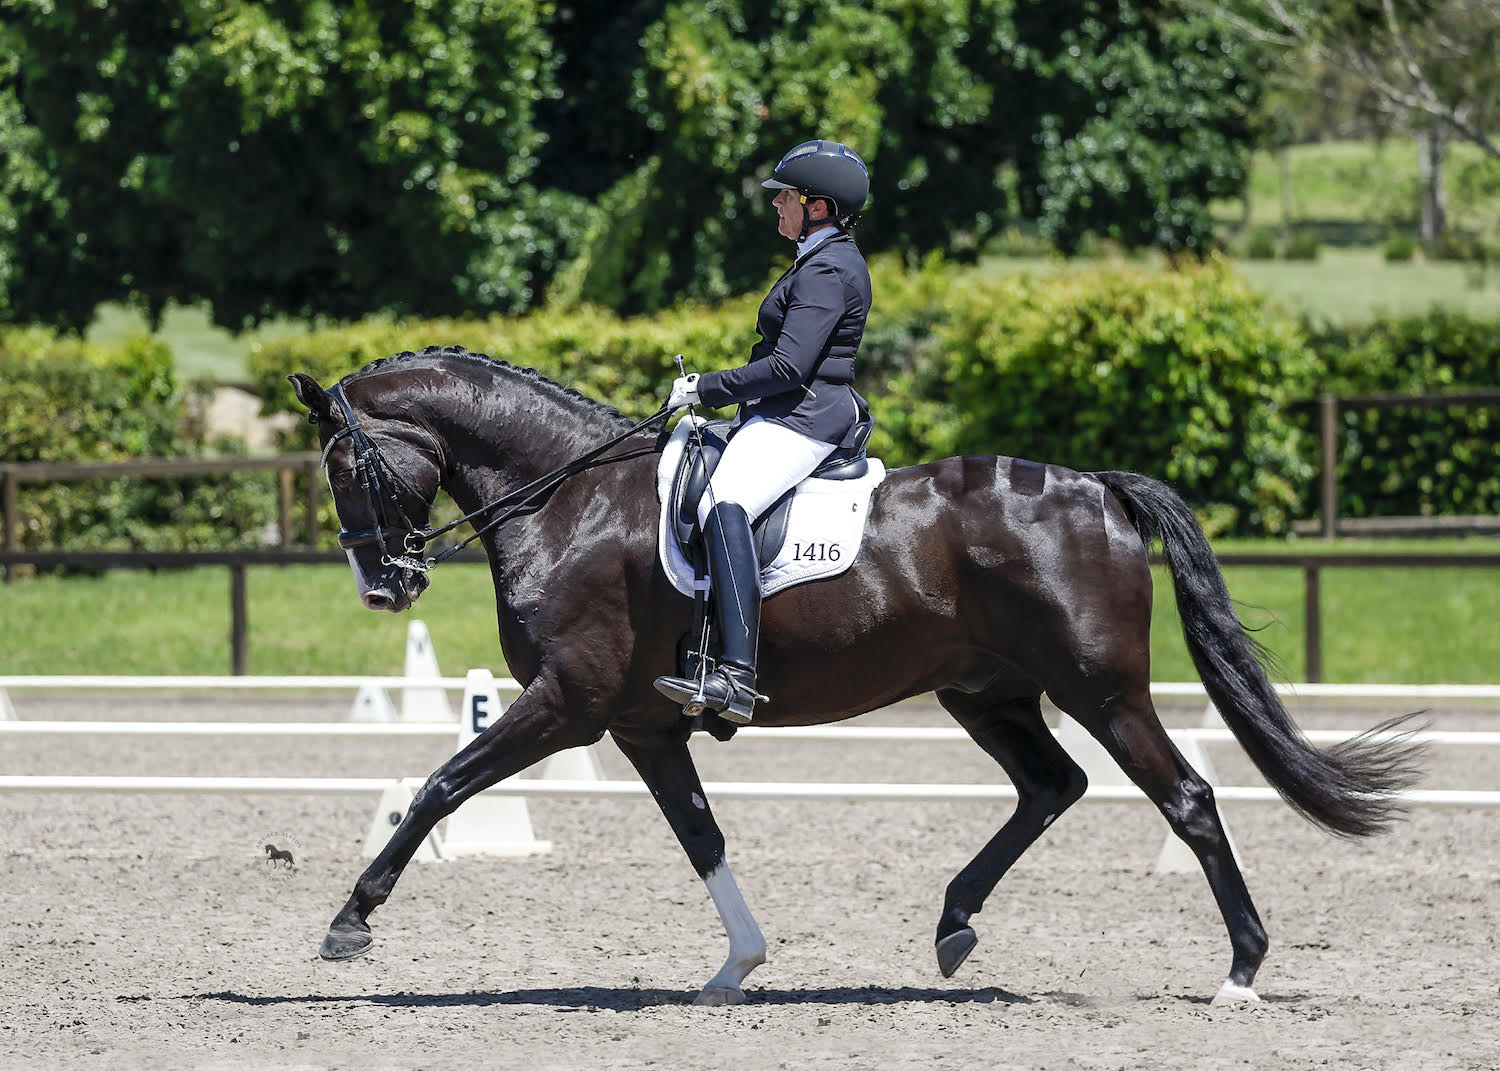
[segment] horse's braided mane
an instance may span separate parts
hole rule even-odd
[[[554,397],[583,403],[594,414],[621,423],[631,422],[618,409],[592,398],[572,388],[551,380],[533,368],[514,365],[486,354],[468,351],[465,347],[456,345],[440,346],[432,345],[417,351],[403,351],[384,358],[373,360],[346,378],[353,379],[389,369],[393,364],[410,360],[460,360],[482,368],[488,371],[525,379],[533,384],[543,393]]]

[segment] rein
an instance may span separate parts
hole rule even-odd
[[[476,539],[510,519],[570,477],[591,467],[605,452],[671,413],[667,406],[608,441],[463,516],[436,529],[413,523],[402,507],[393,487],[388,488],[381,475],[382,470],[417,500],[424,498],[393,468],[360,425],[340,383],[326,392],[338,402],[347,425],[332,435],[324,446],[321,461],[325,468],[330,451],[341,438],[350,437],[361,485],[373,507],[375,527],[351,532],[341,527],[337,537],[340,547],[347,550],[374,543],[380,548],[382,565],[399,567],[414,572],[426,573]],[[476,528],[469,536],[435,556],[422,559],[421,554],[434,539],[495,509],[505,510]],[[402,526],[386,525],[382,501],[391,502]],[[400,555],[393,554],[387,546],[386,533],[400,536]]]

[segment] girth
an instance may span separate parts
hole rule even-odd
[[[683,455],[672,484],[670,517],[674,536],[685,551],[701,540],[698,519],[698,505],[708,487],[709,479],[722,457],[734,421],[722,420],[701,424],[701,450],[691,441]],[[852,480],[864,477],[869,471],[865,447],[873,422],[867,415],[848,438],[854,445],[836,448],[808,478],[830,480]],[[785,542],[790,505],[796,491],[794,487],[781,496],[752,526],[761,565],[775,560]]]

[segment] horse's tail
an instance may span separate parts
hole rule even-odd
[[[1355,738],[1321,751],[1310,744],[1287,712],[1261,664],[1269,656],[1240,623],[1216,559],[1192,511],[1176,493],[1162,483],[1132,472],[1093,473],[1117,498],[1148,548],[1153,536],[1161,538],[1190,655],[1216,708],[1259,770],[1286,801],[1309,820],[1340,836],[1366,836],[1382,831],[1402,810],[1392,796],[1419,780],[1418,760],[1423,749],[1404,735],[1371,740],[1371,734],[1397,728],[1415,715],[1397,717]]]

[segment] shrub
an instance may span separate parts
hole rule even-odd
[[[0,457],[7,461],[120,461],[141,457],[175,457],[189,454],[199,445],[183,436],[183,401],[167,346],[139,337],[118,346],[97,346],[35,328],[0,331],[0,379],[5,383],[6,403],[0,410]],[[18,494],[20,544],[27,548],[177,549],[261,545],[265,527],[276,519],[277,508],[273,475],[254,476],[95,480],[80,483],[22,484]]]
[[[1414,259],[1418,246],[1414,237],[1405,231],[1398,231],[1392,233],[1386,240],[1382,247],[1383,259],[1389,263],[1401,263],[1410,262]]]
[[[984,280],[971,275],[952,291],[936,344],[908,370],[871,389],[877,415],[876,450],[902,461],[972,453],[1010,453],[1081,469],[1128,468],[1165,479],[1206,515],[1214,531],[1282,531],[1301,510],[1312,472],[1303,432],[1287,414],[1286,403],[1311,394],[1318,366],[1296,323],[1277,314],[1218,262],[1164,274],[1122,266],[1077,270],[1044,278],[1021,276]]]
[[[1500,513],[1500,412],[1494,405],[1439,408],[1344,409],[1340,418],[1339,460],[1340,514],[1353,517]],[[1328,369],[1322,389],[1345,395],[1377,392],[1438,393],[1470,387],[1491,388],[1500,381],[1500,320],[1483,320],[1437,307],[1425,315],[1386,317],[1362,326],[1321,326],[1310,340]]]
[[[1299,229],[1292,232],[1287,241],[1284,255],[1287,260],[1310,261],[1315,261],[1319,259],[1321,254],[1321,243],[1315,232],[1303,229]]]
[[[1274,260],[1277,255],[1277,236],[1274,228],[1266,226],[1260,226],[1252,229],[1248,238],[1245,255],[1249,260]]]

